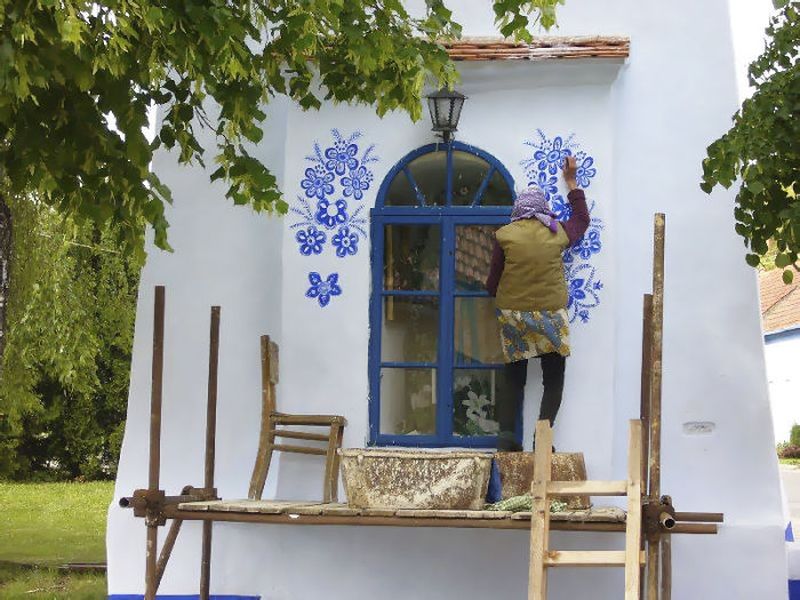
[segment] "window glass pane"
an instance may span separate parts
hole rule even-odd
[[[410,162],[408,168],[418,188],[422,193],[427,205],[444,205],[446,194],[446,151],[442,150],[421,155]]]
[[[500,334],[496,316],[494,297],[457,297],[455,301],[454,332],[455,365],[485,364],[500,364],[504,363],[500,341]]]
[[[384,434],[434,434],[436,429],[435,417],[436,407],[436,369],[427,369],[383,368],[381,372],[380,391],[380,431]]]
[[[471,205],[482,183],[486,177],[490,169],[489,163],[476,155],[461,151],[453,151],[453,192],[452,205]]]
[[[499,171],[495,170],[483,195],[479,204],[483,206],[512,206],[514,196],[513,191],[506,182],[506,180]]]
[[[410,297],[400,297],[384,296],[383,301],[383,316],[381,344],[382,362],[425,362],[436,363],[437,357],[439,322],[439,298],[434,296]]]
[[[489,274],[495,231],[501,226],[497,225],[478,225],[474,226],[456,226],[456,263],[455,270],[456,274],[455,289],[459,291],[481,291],[485,289],[485,281]]]
[[[386,225],[384,231],[384,290],[417,290],[434,291],[439,289],[440,232],[439,225]]]
[[[499,431],[496,408],[498,402],[502,402],[504,375],[502,369],[455,369],[453,385],[453,433],[458,436],[475,436],[496,435]]]
[[[388,188],[385,200],[385,205],[390,206],[416,206],[418,203],[415,192],[404,172],[400,171],[392,181]]]

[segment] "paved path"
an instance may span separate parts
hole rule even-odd
[[[788,502],[790,514],[790,518],[792,522],[792,529],[796,540],[800,541],[800,467],[785,465],[780,465],[780,472]]]

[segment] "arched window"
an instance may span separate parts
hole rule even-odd
[[[427,145],[406,155],[389,173],[382,183],[372,215],[372,283],[370,357],[370,443],[423,446],[493,446],[497,429],[494,406],[503,385],[502,359],[492,297],[485,292],[484,282],[488,274],[495,229],[508,223],[514,198],[514,181],[505,167],[489,153],[462,143]]]

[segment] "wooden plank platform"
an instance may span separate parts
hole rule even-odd
[[[219,500],[215,501],[187,502],[167,509],[167,518],[180,518],[186,520],[198,520],[240,522],[256,522],[278,524],[359,525],[414,527],[490,528],[527,530],[530,526],[530,512],[446,510],[400,509],[357,509],[344,504],[301,501],[254,500]],[[571,510],[552,514],[553,529],[561,529],[595,531],[623,531],[625,526],[625,511],[614,507],[598,507],[585,510]]]

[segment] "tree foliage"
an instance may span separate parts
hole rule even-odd
[[[439,40],[459,36],[460,30],[443,0],[426,0],[424,14],[412,16],[399,0],[229,0],[157,2],[145,0],[0,0],[0,192],[20,196],[34,194],[64,214],[101,223],[112,219],[122,239],[139,240],[145,222],[153,227],[157,246],[168,248],[164,207],[171,193],[147,168],[158,147],[178,149],[181,163],[215,163],[212,178],[226,181],[228,200],[260,210],[286,210],[272,173],[246,150],[249,145],[263,142],[265,106],[276,95],[286,95],[305,108],[317,108],[323,100],[372,104],[380,115],[398,108],[419,119],[425,82],[452,85],[458,76]],[[504,35],[528,38],[531,25],[552,26],[559,0],[494,0],[495,15]],[[151,105],[160,108],[165,116],[152,144],[143,133]],[[214,148],[203,148],[197,134],[200,127],[212,128],[216,142]],[[220,110],[207,111],[211,100]]]
[[[29,199],[13,199],[11,205],[16,224],[11,279],[11,299],[7,326],[8,336],[0,394],[0,477],[26,478],[34,474],[57,478],[81,476],[94,478],[113,475],[125,416],[137,288],[141,262],[115,249],[116,232],[109,228],[100,229],[91,223],[80,225],[59,216],[49,207]]]
[[[797,61],[800,50],[800,2],[781,0],[774,3],[779,10],[767,29],[768,42],[764,51],[749,67],[749,80],[755,91],[734,116],[732,128],[708,148],[708,155],[703,164],[704,172],[701,188],[709,194],[716,184],[728,188],[737,181],[741,184],[736,199],[736,231],[742,236],[749,251],[746,257],[748,264],[757,267],[770,252],[770,241],[777,250],[774,257],[774,265],[784,269],[784,281],[790,283],[799,265],[800,241],[800,202],[798,184],[800,173],[800,68]]]

